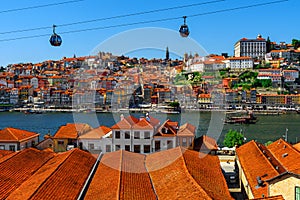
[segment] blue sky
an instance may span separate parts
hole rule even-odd
[[[300,39],[300,34],[298,18],[298,12],[300,5],[300,0],[290,0],[285,2],[263,6],[195,17],[187,18],[187,23],[191,31],[190,37],[202,45],[205,50],[209,53],[219,53],[226,52],[231,56],[233,53],[233,47],[235,42],[243,37],[250,38],[255,38],[259,33],[266,39],[268,35],[272,41],[280,42],[281,41],[290,42],[294,38]],[[1,2],[0,14],[0,33],[10,31],[41,27],[51,27],[53,23],[57,25],[133,13],[196,3],[214,1],[212,0],[190,0],[186,1],[170,0],[135,1],[131,0],[125,1],[113,1],[85,0],[73,3],[35,9],[31,9],[12,12],[1,12],[6,10],[66,1],[67,0],[56,0],[51,2],[43,0],[13,0]],[[92,50],[100,43],[116,34],[136,28],[155,27],[178,31],[179,27],[183,23],[182,19],[168,21],[164,21],[153,23],[111,28],[102,30],[96,30],[77,33],[61,34],[63,41],[62,47],[52,47],[49,43],[49,38],[52,33],[52,28],[40,30],[10,34],[0,34],[0,67],[13,63],[23,63],[30,62],[35,63],[47,60],[57,60],[63,57],[82,56],[89,55]],[[268,2],[272,2],[277,0],[248,0],[244,1],[232,0],[225,0],[221,2],[169,11],[96,22],[76,25],[72,26],[58,26],[56,30],[58,34],[63,32],[137,22],[192,15],[225,9]],[[148,51],[141,52],[136,52],[136,56],[152,57],[156,56],[165,57],[164,51],[156,54]],[[9,41],[1,41],[13,38],[36,35],[45,35],[49,34],[49,36]],[[130,56],[135,56],[133,52]]]

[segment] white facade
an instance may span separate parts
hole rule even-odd
[[[263,59],[265,59],[264,58],[266,54],[266,40],[264,39],[259,35],[258,36],[256,39],[248,39],[244,38],[240,40],[236,43],[234,47],[234,51],[235,57],[245,57],[245,56],[254,58]]]
[[[39,141],[38,136],[24,141],[18,142],[1,142],[0,140],[0,150],[4,150],[17,151],[22,150],[26,148],[34,147]]]
[[[226,68],[228,68],[232,70],[242,70],[253,69],[253,59],[249,57],[232,57],[234,58],[230,58],[224,61],[226,64]]]
[[[35,77],[30,80],[30,85],[32,85],[34,89],[37,89],[38,87],[38,78]]]

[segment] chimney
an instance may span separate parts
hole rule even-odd
[[[124,118],[124,115],[122,113],[120,116],[120,117],[121,122]]]

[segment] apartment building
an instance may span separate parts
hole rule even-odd
[[[251,39],[243,38],[236,42],[234,46],[234,53],[235,57],[246,57],[244,56],[250,57],[255,59],[259,59],[261,60],[265,58],[266,52],[266,40],[260,35],[258,35],[256,39]]]

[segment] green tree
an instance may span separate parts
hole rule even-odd
[[[294,49],[298,49],[296,48],[300,47],[300,40],[294,39],[292,39],[292,44],[294,47]]]
[[[243,134],[235,130],[230,129],[226,135],[225,136],[225,140],[224,138],[223,144],[227,147],[231,148],[237,145],[238,146],[242,145],[244,141],[244,137]]]

